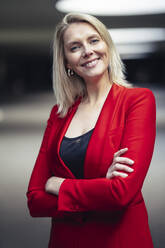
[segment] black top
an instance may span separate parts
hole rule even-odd
[[[66,166],[70,169],[77,179],[78,178],[83,178],[84,176],[83,170],[84,162],[86,151],[93,129],[80,136],[72,138],[64,137],[61,143],[60,150],[60,156],[64,162]]]

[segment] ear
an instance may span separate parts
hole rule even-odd
[[[68,62],[66,65],[67,70],[68,69],[72,69],[72,68]]]
[[[65,56],[64,58],[64,62],[66,70],[67,69],[72,69]]]

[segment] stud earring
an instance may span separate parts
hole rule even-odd
[[[73,70],[72,69],[68,69],[67,72],[68,76],[70,77],[74,75],[75,74]]]

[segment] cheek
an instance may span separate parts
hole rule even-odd
[[[109,55],[108,54],[108,50],[106,44],[102,42],[100,42],[97,46],[97,51],[101,53]]]
[[[66,56],[67,62],[69,64],[72,66],[76,66],[78,64],[79,60],[80,57],[78,53],[74,53],[76,54],[72,54],[68,56]]]
[[[66,49],[64,51],[65,55],[66,63],[67,67],[68,65],[73,66],[75,64],[76,58],[75,54],[70,52]]]

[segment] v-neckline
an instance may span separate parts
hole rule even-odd
[[[76,103],[73,105],[72,109],[68,114],[66,118],[63,119],[65,119],[60,131],[60,136],[57,142],[57,151],[58,159],[59,159],[61,163],[69,173],[72,177],[73,178],[75,178],[74,174],[73,174],[64,162],[60,156],[60,149],[61,143],[70,124],[74,115],[76,112],[79,105],[81,101],[81,99],[78,99]],[[99,125],[101,121],[101,117],[105,106],[106,105],[109,98],[111,98],[111,97],[115,83],[113,83],[110,89],[104,102],[97,120],[95,124],[95,126],[89,142],[87,148],[84,163],[84,169],[85,171],[85,167],[88,148],[89,147],[92,140],[93,140],[92,137],[95,136],[96,131],[97,133],[97,128]]]
[[[111,86],[112,87],[110,87],[106,96],[104,100],[100,109],[99,108],[99,113],[94,126],[93,126],[88,130],[84,131],[86,132],[78,135],[77,136],[85,135],[83,134],[88,133],[92,128],[92,130],[95,129],[97,123],[100,115],[101,115],[102,110],[107,99],[113,85],[113,82]],[[81,103],[81,101],[80,101],[77,106],[76,111],[75,111],[73,116],[72,116],[68,126],[67,127],[67,128],[65,132],[64,137],[67,137],[65,136],[68,130],[75,115],[77,111],[79,106]],[[75,137],[70,137],[66,136],[71,139]]]

